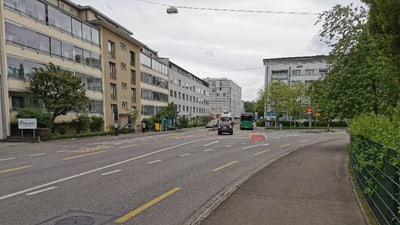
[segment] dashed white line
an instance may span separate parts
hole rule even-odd
[[[213,151],[215,149],[206,149],[202,151],[205,151],[203,152]]]
[[[108,172],[100,174],[103,176],[115,173],[122,171],[119,169],[117,170],[115,170]]]
[[[27,196],[28,194],[28,196],[37,194],[47,191],[52,190],[57,188],[57,186],[54,186],[47,188],[32,192],[26,193]]]
[[[228,145],[223,147],[228,148],[232,147],[232,145]]]
[[[39,156],[47,154],[48,153],[38,153],[29,155],[30,156]]]
[[[180,155],[180,157],[189,156],[192,154],[190,153],[187,153]]]
[[[213,141],[215,142],[211,142],[207,144],[203,145],[205,147],[213,144],[220,143],[217,141]]]
[[[147,163],[149,164],[152,164],[161,162],[161,160],[157,160],[153,161]]]
[[[241,148],[244,149],[242,150],[247,149],[260,146],[259,143],[258,145],[254,145]]]
[[[6,158],[0,159],[0,161],[5,161],[15,159],[15,157],[9,157],[11,158]]]
[[[60,151],[55,151],[58,153],[67,152],[67,150],[58,150]]]

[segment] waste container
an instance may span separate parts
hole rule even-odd
[[[156,131],[160,131],[160,123],[156,123],[154,124],[155,126],[154,130]]]

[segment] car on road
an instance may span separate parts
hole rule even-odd
[[[233,127],[234,123],[229,119],[227,119],[221,118],[217,125],[218,131],[218,135],[221,135],[223,133],[228,133],[232,135],[233,135]]]
[[[208,122],[206,126],[206,128],[216,128],[217,126],[217,120],[211,120],[213,121]]]

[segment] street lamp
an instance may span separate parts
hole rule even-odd
[[[177,14],[178,12],[178,11],[177,7],[171,6],[168,8],[167,8],[166,12],[169,14]]]

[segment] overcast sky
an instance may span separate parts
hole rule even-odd
[[[71,0],[77,4],[91,6],[133,32],[133,37],[145,44],[152,49],[158,52],[159,56],[168,58],[176,64],[200,78],[210,77],[231,79],[242,88],[242,100],[249,101],[258,99],[258,91],[263,88],[265,71],[263,65],[263,59],[270,58],[304,56],[326,54],[330,51],[320,39],[318,35],[321,25],[314,25],[318,16],[311,13],[318,13],[331,9],[335,4],[347,5],[352,2],[360,6],[360,0],[147,0]],[[190,8],[201,8],[244,10],[255,10],[281,12],[308,12],[312,14],[288,14],[241,12],[228,12],[211,10],[191,9]],[[166,14],[167,5],[178,6],[178,10],[178,14]]]

